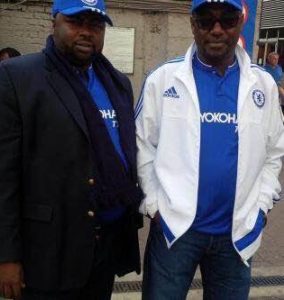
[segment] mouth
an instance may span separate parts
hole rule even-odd
[[[207,47],[208,51],[221,52],[225,51],[226,47],[227,49],[227,44],[225,42],[221,42],[217,41],[219,42],[209,42],[207,43]]]
[[[85,42],[79,42],[75,44],[75,47],[81,52],[83,52],[88,53],[93,51],[93,47],[92,44]]]
[[[210,47],[217,48],[224,47],[222,46],[226,45],[226,43],[222,41],[211,41],[213,42],[208,42],[208,44]]]

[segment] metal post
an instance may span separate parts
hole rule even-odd
[[[266,38],[265,47],[263,61],[263,65],[267,64],[266,63],[267,54],[268,42],[268,29],[266,32]]]
[[[278,53],[279,39],[280,34],[280,30],[278,28],[277,33],[277,41],[275,45],[275,52]]]

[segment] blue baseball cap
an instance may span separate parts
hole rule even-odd
[[[232,6],[238,10],[242,10],[243,9],[242,0],[193,0],[192,3],[191,11],[193,12],[197,9],[202,5],[206,4],[219,3],[227,4]]]
[[[106,10],[104,0],[54,0],[52,8],[52,15],[54,16],[58,13],[68,16],[74,15],[83,12],[87,11],[91,11],[100,15],[109,25],[113,26],[113,24],[111,20],[107,14],[106,15]]]

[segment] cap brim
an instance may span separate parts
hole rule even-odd
[[[105,13],[100,10],[96,8],[82,7],[74,7],[60,11],[60,13],[67,16],[71,16],[77,14],[88,11],[99,14],[104,20],[106,22],[111,26],[113,26],[113,22],[112,21]]]
[[[202,3],[201,3],[195,6],[192,6],[191,11],[192,12],[193,12],[200,8],[204,6],[207,6],[211,4],[218,3],[216,2],[204,2]],[[238,10],[242,11],[243,7],[238,4],[234,2],[235,3],[229,2],[219,2],[223,4],[228,5],[235,8],[237,10]]]

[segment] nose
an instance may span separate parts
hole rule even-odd
[[[91,37],[94,33],[94,28],[92,26],[91,27],[89,23],[85,22],[80,26],[80,35],[82,35],[86,37]]]
[[[212,26],[211,32],[215,34],[218,34],[223,32],[223,29],[219,21],[217,19],[216,22],[215,21],[213,28]]]

